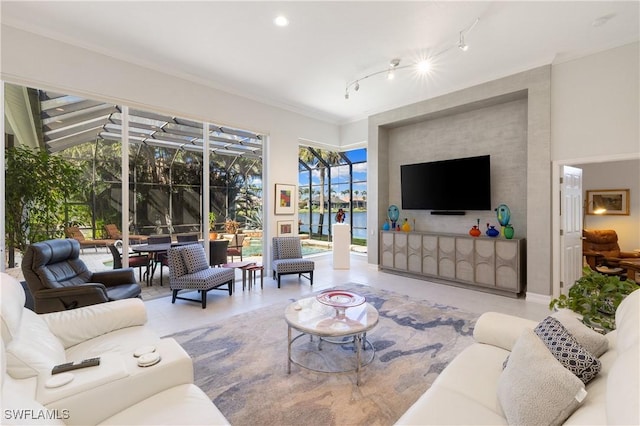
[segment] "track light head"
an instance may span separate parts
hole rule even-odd
[[[429,72],[431,68],[431,64],[428,59],[425,59],[421,61],[416,65],[419,73],[421,74],[425,74]]]
[[[460,32],[460,36],[458,46],[459,49],[466,52],[467,51],[469,47],[466,43],[464,37],[464,33],[462,32]]]
[[[359,90],[360,86],[359,87],[359,83],[357,80],[354,86],[354,90],[357,91]]]
[[[389,65],[391,69],[393,69],[399,66],[400,62],[400,59],[396,58],[395,58],[391,60]]]

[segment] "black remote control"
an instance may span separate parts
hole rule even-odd
[[[94,366],[98,366],[100,363],[100,357],[95,357],[97,358],[92,358],[86,359],[76,363],[72,362],[58,365],[54,366],[51,373],[53,375],[74,370]]]

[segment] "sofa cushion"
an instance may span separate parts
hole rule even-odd
[[[640,345],[636,344],[633,348],[629,348],[624,352],[619,354],[611,369],[607,378],[606,411],[608,424],[617,424],[640,425],[640,412],[638,409],[638,401],[640,401],[640,385],[639,381],[640,373]]]
[[[489,409],[474,399],[447,388],[433,386],[422,395],[402,416],[394,425],[477,425],[507,425],[506,421],[502,414]]]
[[[61,311],[39,315],[42,320],[46,323],[49,329],[59,340],[65,349],[97,337],[117,330],[144,325],[147,321],[147,315],[143,300],[136,298],[130,298],[92,305],[66,311]]]
[[[182,425],[228,425],[229,423],[225,417],[202,391],[196,386],[192,384],[184,384],[160,392],[138,403],[103,421],[99,425],[140,425],[145,424],[150,425],[169,424]]]
[[[596,376],[600,372],[601,366],[600,361],[582,346],[578,342],[557,319],[549,316],[539,323],[535,330],[536,335],[540,338],[557,360],[566,368],[578,377],[586,384]]]
[[[300,241],[298,237],[283,237],[279,239],[278,246],[278,259],[289,259],[302,258],[302,254]]]
[[[636,290],[623,299],[616,311],[616,323],[617,345],[616,349],[621,353],[640,343],[640,328],[638,325],[640,322],[640,291]]]
[[[583,382],[559,363],[536,334],[533,330],[525,329],[515,344],[508,363],[498,380],[497,394],[508,424],[560,424],[578,407],[586,395]]]
[[[182,258],[189,274],[201,271],[210,268],[203,247],[198,244],[191,244],[184,247],[181,251]]]
[[[13,338],[19,334],[21,320],[26,299],[25,290],[17,279],[5,273],[0,273],[0,304],[1,334],[5,347]]]
[[[599,357],[606,352],[608,345],[607,338],[602,334],[595,331],[587,326],[571,311],[564,309],[562,309],[550,316],[558,319],[572,336],[595,357]]]
[[[62,343],[52,334],[43,320],[32,311],[24,309],[18,333],[13,338],[6,348],[7,364],[7,371],[13,378],[26,378],[35,376],[42,372],[49,372],[54,365],[64,363],[66,358]]]

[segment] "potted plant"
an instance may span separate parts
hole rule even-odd
[[[210,240],[216,240],[218,236],[217,232],[215,230],[216,219],[216,215],[215,212],[210,211],[212,212],[209,212],[209,232]]]
[[[225,232],[228,234],[236,234],[238,230],[240,224],[236,221],[231,219],[227,219],[225,223]]]
[[[605,333],[615,329],[615,312],[618,306],[627,295],[639,288],[637,284],[630,280],[622,280],[617,276],[604,275],[585,267],[583,271],[583,275],[570,289],[568,295],[561,295],[550,302],[549,309],[556,309],[567,308],[581,315],[583,323],[597,331]]]

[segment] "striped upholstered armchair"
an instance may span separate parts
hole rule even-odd
[[[278,288],[280,288],[282,275],[295,274],[309,279],[311,285],[313,285],[313,273],[315,265],[313,261],[303,258],[302,255],[301,243],[299,237],[274,237],[272,241],[272,259],[273,279],[277,279],[278,283]],[[308,277],[302,274],[309,273]]]

